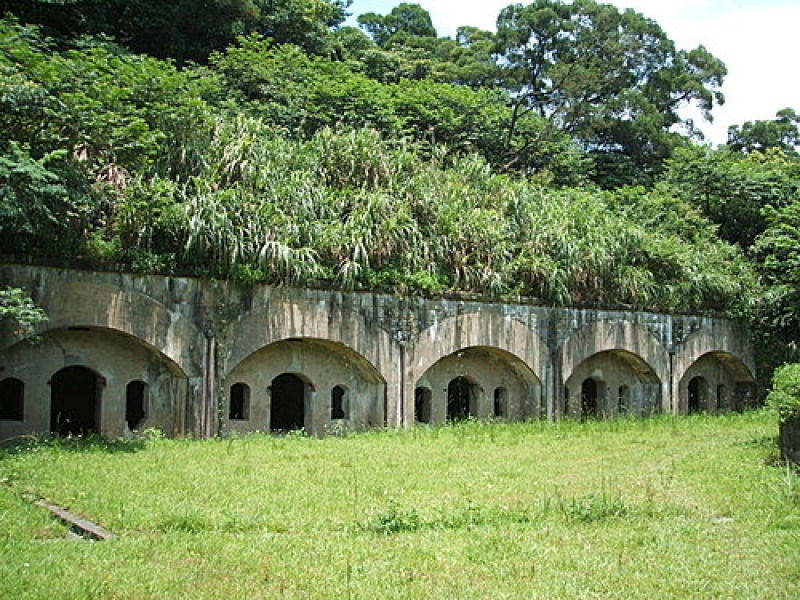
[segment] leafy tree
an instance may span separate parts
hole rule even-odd
[[[237,36],[255,32],[283,43],[293,43],[311,54],[327,54],[331,52],[330,29],[344,21],[350,0],[178,0],[167,2],[160,0],[0,0],[0,15],[9,11],[25,23],[41,25],[47,34],[67,43],[86,35],[108,35],[132,51],[162,58],[173,58],[179,66],[191,61],[204,63],[211,52],[222,49],[234,42]]]
[[[499,69],[496,63],[495,50],[495,37],[493,33],[473,27],[459,27],[455,39],[440,38],[436,50],[437,63],[434,68],[431,77],[437,81],[461,85],[465,85],[475,88],[482,87],[497,88],[499,73]]]
[[[104,40],[83,41],[66,50],[49,45],[34,29],[6,21],[0,24],[0,124],[1,225],[4,243],[50,260],[68,261],[76,257],[115,262],[137,272],[174,272],[257,281],[429,293],[460,290],[499,297],[525,295],[553,304],[601,305],[670,310],[731,309],[745,302],[754,285],[740,250],[715,238],[711,224],[666,185],[654,195],[637,190],[603,193],[591,187],[558,189],[566,182],[581,186],[588,169],[572,138],[555,126],[555,120],[531,110],[515,111],[507,89],[479,89],[424,79],[383,83],[354,68],[352,59],[336,62],[251,34],[224,52],[213,53],[208,66],[178,69],[170,62],[132,54]],[[473,30],[467,42],[455,42],[478,57],[486,56],[488,38]],[[420,36],[436,50],[458,47]]]
[[[498,18],[497,44],[502,70],[502,84],[514,93],[514,110],[519,115],[533,111],[580,140],[587,152],[600,154],[605,162],[618,156],[646,175],[657,171],[660,163],[669,153],[676,140],[668,132],[676,125],[685,124],[678,110],[689,103],[697,103],[706,114],[723,99],[719,89],[726,71],[723,64],[702,47],[689,51],[680,51],[655,22],[631,10],[620,12],[613,6],[585,0],[564,3],[558,0],[536,0],[528,5],[514,4],[502,10]]]
[[[29,150],[15,142],[10,142],[7,147],[0,146],[0,247],[0,252],[7,254],[49,254],[54,256],[71,249],[66,241],[74,238],[76,226],[80,224],[80,214],[90,210],[91,206],[75,200],[67,186],[62,183],[62,177],[54,163],[62,162],[64,151],[57,151],[38,159],[31,156]]]
[[[360,73],[355,73],[344,63],[309,57],[293,45],[274,45],[271,41],[250,36],[239,39],[238,46],[228,48],[224,53],[215,53],[211,58],[212,67],[223,76],[229,89],[237,91],[249,110],[285,132],[306,137],[323,127],[332,125],[369,126],[379,129],[388,135],[395,135],[399,128],[399,120],[392,109],[388,88]]]
[[[302,48],[307,54],[321,56],[334,56],[336,47],[330,30],[341,24],[347,17],[347,10],[352,0],[251,0],[258,6],[260,14],[255,32],[269,38],[280,44],[288,43]]]
[[[758,238],[753,248],[753,254],[758,260],[760,272],[767,286],[757,313],[756,324],[761,335],[761,344],[768,344],[770,362],[772,367],[785,361],[797,361],[800,357],[797,333],[800,329],[800,197],[796,197],[791,203],[781,208],[768,207],[764,211],[768,226]]]
[[[360,15],[357,20],[360,26],[371,35],[372,39],[382,48],[388,48],[394,46],[403,45],[416,38],[437,38],[437,33],[434,27],[429,13],[418,4],[406,3],[400,3],[386,15],[382,15],[372,12]]]
[[[797,197],[800,178],[800,161],[775,150],[765,153],[756,152],[746,155],[733,152],[729,149],[713,150],[701,147],[686,147],[678,150],[669,161],[661,181],[669,190],[700,209],[708,218],[719,226],[719,234],[722,238],[743,248],[749,248],[767,226],[763,211],[765,207],[781,208],[789,204]]]
[[[204,61],[212,50],[226,46],[234,40],[236,35],[254,29],[257,25],[260,12],[253,0],[178,0],[171,2],[150,0],[0,0],[0,13],[10,12],[26,23],[42,25],[46,33],[66,43],[86,35],[107,35],[134,51],[162,58],[174,58],[179,65],[189,61]]]
[[[741,127],[731,126],[728,131],[728,146],[733,150],[746,153],[757,152],[763,152],[773,149],[778,149],[786,153],[797,156],[800,152],[800,116],[792,108],[787,108],[778,111],[774,120],[747,121]]]
[[[198,150],[205,132],[210,130],[208,106],[200,99],[214,84],[214,77],[196,77],[193,72],[179,72],[171,64],[141,55],[131,55],[110,44],[58,52],[40,36],[36,29],[5,20],[0,24],[0,74],[0,194],[4,198],[0,214],[3,252],[37,254],[64,258],[86,254],[95,236],[107,237],[113,229],[120,200],[132,180],[158,172],[177,178],[185,177],[195,169]]]

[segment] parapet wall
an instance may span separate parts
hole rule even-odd
[[[50,316],[33,341],[16,339],[8,330],[0,340],[0,439],[42,430],[72,433],[95,431],[116,437],[130,430],[157,427],[172,435],[303,429],[314,436],[342,428],[408,425],[416,421],[434,423],[466,417],[503,419],[554,418],[561,416],[608,418],[631,413],[715,411],[741,408],[752,391],[754,370],[748,330],[742,323],[714,317],[558,308],[466,300],[424,299],[378,294],[263,286],[243,289],[226,282],[1,265],[0,283],[25,288]]]

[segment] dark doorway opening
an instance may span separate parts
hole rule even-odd
[[[466,419],[471,415],[470,404],[474,404],[476,393],[476,385],[470,382],[467,378],[461,376],[452,380],[448,386],[447,421],[457,421]]]
[[[692,414],[700,412],[704,410],[706,401],[705,394],[705,380],[701,377],[694,377],[689,381],[688,388],[688,413]]]
[[[725,411],[729,409],[728,402],[728,397],[726,388],[724,384],[718,384],[716,392],[717,406],[717,410],[721,411]]]
[[[581,392],[581,406],[582,416],[584,419],[591,418],[595,418],[597,415],[598,391],[598,384],[596,380],[589,378],[582,383]]]
[[[494,408],[493,413],[495,418],[503,419],[508,417],[508,406],[509,402],[508,398],[509,394],[507,389],[503,387],[499,387],[494,390]]]
[[[146,385],[141,379],[129,382],[126,388],[126,420],[129,430],[132,431],[139,427],[144,420],[146,415]]]
[[[420,423],[430,423],[431,419],[431,403],[432,393],[430,389],[422,387],[417,387],[415,390],[415,401],[414,408],[415,420]]]
[[[331,390],[331,419],[347,419],[347,408],[345,398],[346,390],[343,386],[337,385]]]
[[[51,432],[60,435],[85,435],[93,433],[99,433],[100,411],[100,380],[96,373],[86,367],[75,366],[62,369],[54,375],[51,381]]]
[[[6,378],[0,382],[0,420],[11,420],[24,421],[24,384],[21,380],[14,378]]]
[[[624,415],[628,412],[630,405],[630,389],[628,385],[623,385],[618,388],[618,405],[617,409],[619,415]]]
[[[229,420],[249,420],[250,389],[248,385],[243,383],[236,383],[230,388],[229,412],[228,416]]]
[[[293,374],[285,373],[272,380],[271,389],[270,430],[277,432],[287,432],[304,428],[305,414],[305,395],[306,385],[301,378]]]

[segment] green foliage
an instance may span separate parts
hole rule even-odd
[[[156,0],[4,0],[0,5],[0,14],[11,12],[25,23],[42,25],[47,34],[57,38],[64,45],[72,44],[82,36],[110,36],[135,52],[161,58],[172,58],[180,65],[192,62],[204,63],[212,52],[220,50],[233,42],[237,36],[252,33],[270,37],[280,43],[296,44],[311,54],[328,55],[331,51],[331,28],[342,22],[349,2],[344,0],[178,0],[171,2]]]
[[[20,287],[0,287],[0,323],[10,322],[15,329],[15,333],[19,336],[29,335],[39,323],[47,320],[47,316],[43,309],[36,304]]]
[[[401,3],[396,6],[386,15],[380,15],[376,13],[368,13],[358,16],[358,24],[371,35],[373,40],[381,47],[388,47],[405,44],[414,38],[436,38],[437,34],[431,20],[430,14],[418,4]]]
[[[773,376],[772,389],[767,397],[767,405],[777,411],[780,421],[800,420],[800,362],[782,366],[776,369]]]
[[[575,136],[589,152],[605,154],[610,157],[620,154],[646,173],[654,173],[675,144],[675,137],[667,133],[672,127],[683,122],[679,112],[681,106],[696,101],[706,112],[723,99],[719,90],[726,71],[723,64],[702,47],[689,51],[679,51],[656,23],[631,10],[620,12],[615,6],[583,0],[566,3],[556,0],[537,0],[527,5],[513,4],[502,10],[498,18],[497,47],[500,58],[502,85],[513,91],[519,112],[532,111],[553,121],[558,128]],[[598,172],[599,180],[608,187],[610,183]]]
[[[786,108],[777,112],[775,120],[747,121],[741,127],[731,126],[728,132],[728,145],[732,150],[746,153],[757,152],[765,152],[772,149],[777,149],[788,154],[797,156],[800,148],[800,116],[792,108]]]
[[[557,192],[492,172],[488,163],[474,155],[458,158],[436,153],[429,162],[421,161],[419,147],[389,143],[373,130],[320,131],[306,143],[270,137],[269,127],[257,118],[218,122],[207,157],[208,168],[182,185],[141,190],[150,197],[133,204],[135,185],[121,209],[125,234],[140,250],[165,252],[173,242],[183,246],[182,263],[216,277],[235,276],[251,282],[254,274],[263,274],[266,281],[304,283],[324,281],[347,288],[391,288],[404,292],[439,293],[448,289],[472,291],[492,296],[529,295],[553,304],[620,305],[665,309],[722,308],[744,301],[751,278],[736,250],[713,239],[713,229],[696,213],[688,213],[705,227],[682,226],[684,206],[675,203],[667,220],[643,193],[629,193],[624,211],[611,195],[571,190]],[[642,226],[634,222],[647,213],[650,220]]]
[[[0,245],[0,253],[29,253],[58,250],[50,244],[50,235],[69,234],[70,208],[69,190],[61,182],[61,176],[49,167],[64,156],[64,151],[54,151],[37,160],[30,155],[30,150],[22,147],[16,141],[12,141],[4,148],[0,145],[0,233],[3,241]]]
[[[6,252],[27,252],[68,262],[73,257],[134,270],[232,278],[250,284],[260,281],[429,294],[464,291],[497,298],[531,297],[553,305],[610,306],[660,310],[740,309],[749,305],[755,281],[739,250],[719,241],[707,220],[695,210],[678,174],[657,193],[634,189],[603,193],[586,184],[592,173],[589,157],[556,123],[513,100],[504,90],[451,85],[427,78],[384,83],[370,77],[350,59],[340,62],[309,56],[299,48],[250,35],[211,57],[209,66],[185,69],[99,41],[59,52],[35,30],[4,20],[0,29],[2,70],[0,168],[4,198],[0,218]],[[455,41],[417,34],[406,39],[402,48],[430,46],[477,74],[487,65],[491,33],[463,29]],[[375,50],[350,33],[350,51],[366,53]]]
[[[745,155],[723,149],[715,151],[700,147],[679,149],[668,162],[666,171],[661,181],[670,192],[683,198],[689,203],[699,208],[710,220],[718,225],[720,238],[748,249],[766,228],[765,207],[782,208],[794,201],[797,196],[800,177],[800,161],[775,150],[765,153],[755,152]]]
[[[779,209],[768,207],[763,212],[768,224],[766,229],[757,239],[752,251],[765,284],[764,294],[759,303],[755,318],[757,328],[770,346],[768,350],[772,366],[784,361],[796,361],[800,355],[797,334],[800,329],[800,198],[796,198],[791,204]]]

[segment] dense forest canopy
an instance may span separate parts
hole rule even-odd
[[[725,65],[704,48],[679,50],[654,20],[590,0],[536,0],[503,8],[493,32],[462,26],[454,39],[438,36],[428,13],[417,4],[401,3],[388,13],[359,15],[357,27],[346,27],[347,0],[0,0],[0,229],[0,254],[33,256],[42,261],[263,282],[433,294],[469,292],[495,298],[529,297],[548,304],[687,311],[718,310],[749,316],[775,361],[794,356],[800,301],[799,116],[789,107],[770,120],[748,122],[730,129],[728,145],[708,147],[680,110],[690,104],[708,113],[721,102]]]

